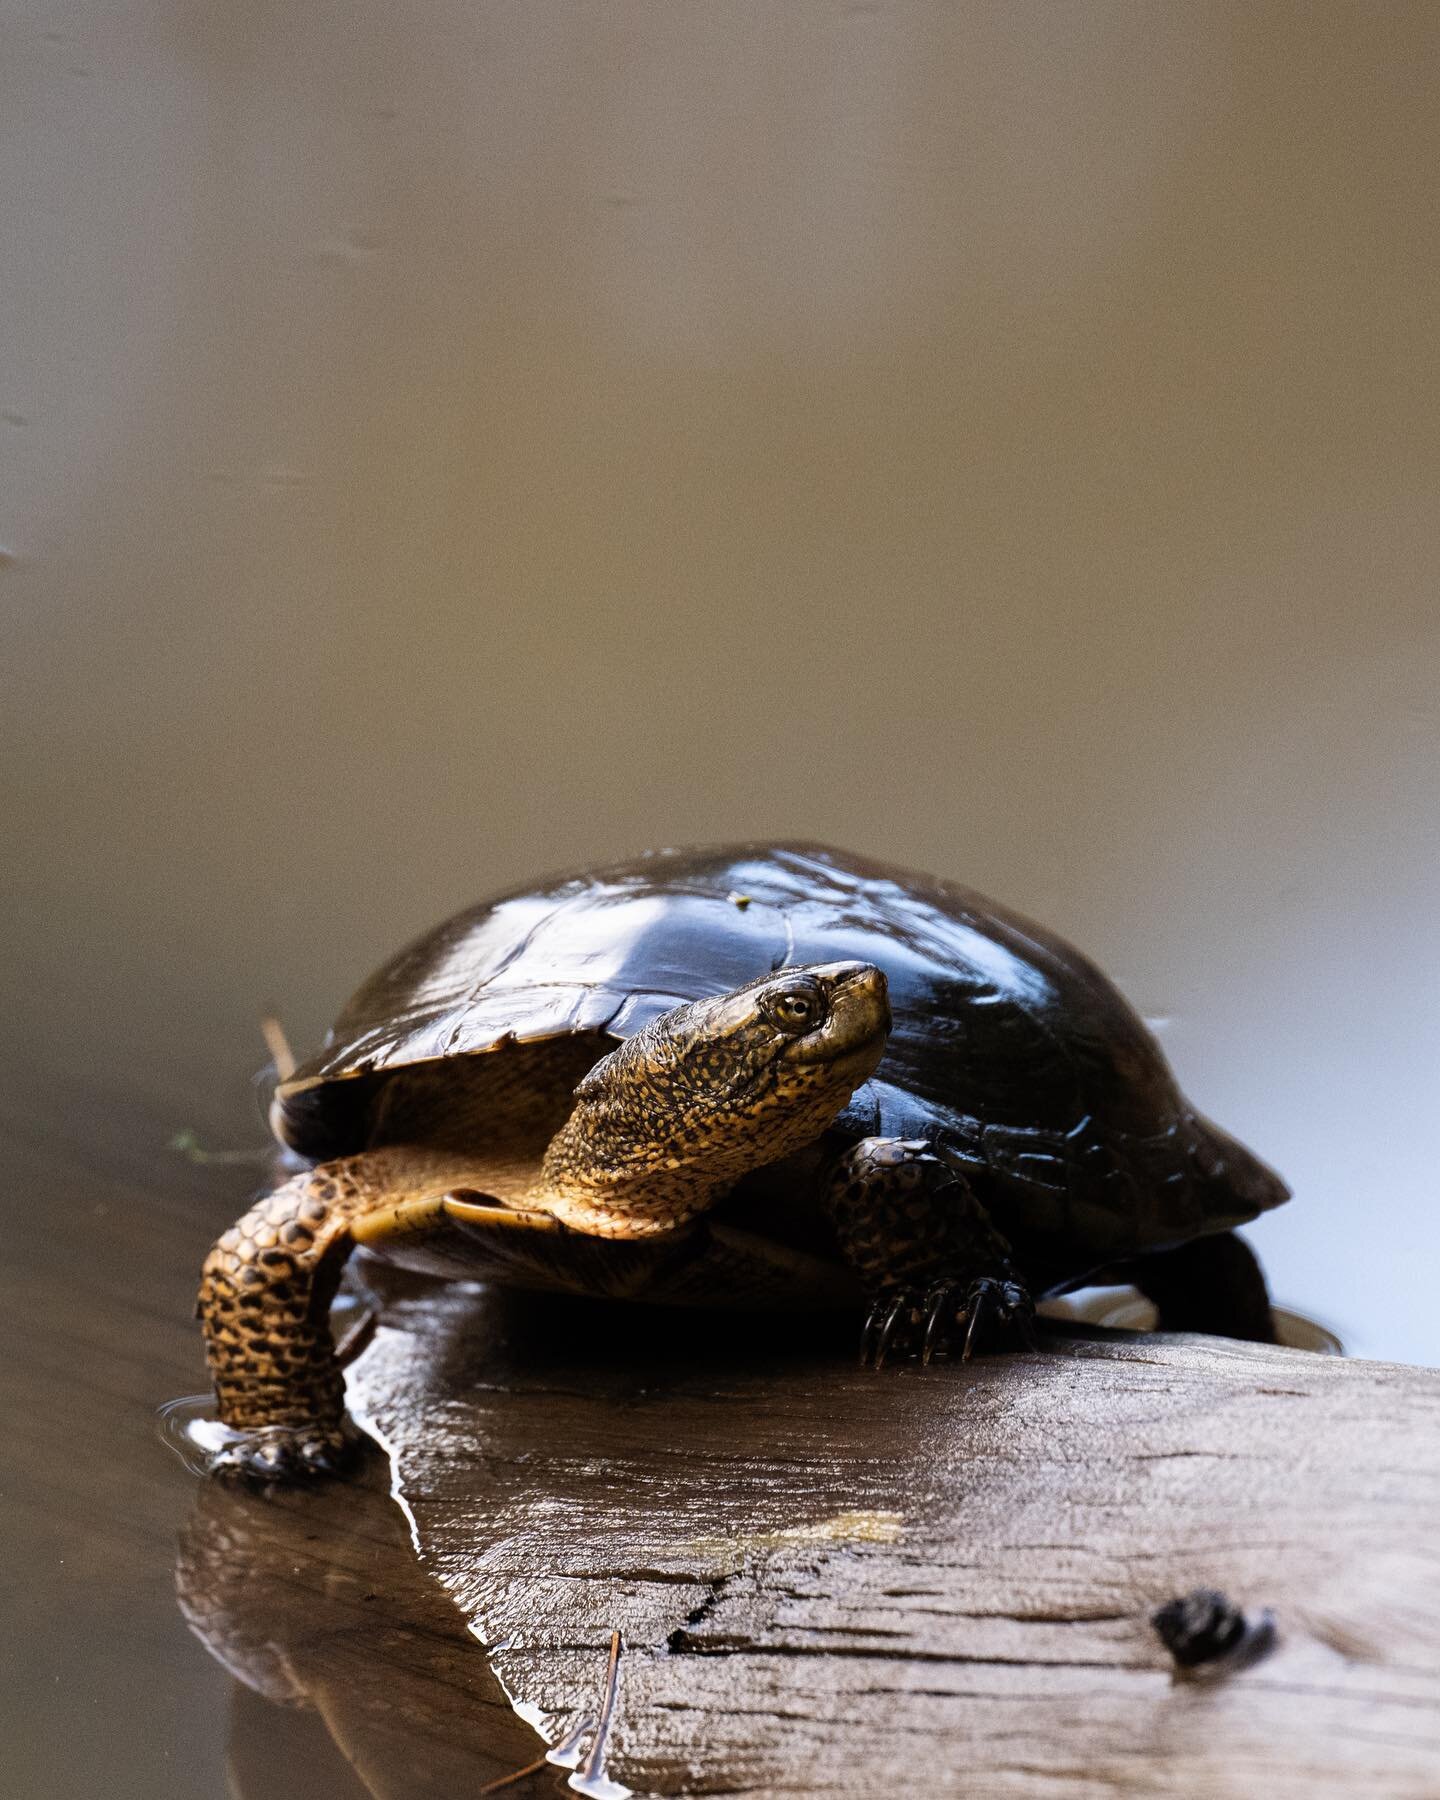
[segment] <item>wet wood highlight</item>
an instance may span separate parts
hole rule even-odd
[[[399,1305],[352,1376],[352,1392],[389,1442],[427,1565],[461,1608],[507,1690],[553,1742],[599,1706],[612,1632],[625,1638],[606,1772],[642,1794],[872,1795],[919,1781],[929,1794],[1296,1796],[1433,1796],[1440,1784],[1440,1373],[1194,1337],[1049,1336],[1041,1354],[862,1373],[842,1347],[740,1322],[452,1291]],[[1267,1658],[1219,1680],[1180,1679],[1149,1620],[1159,1604],[1199,1586],[1220,1588],[1247,1610],[1276,1609],[1279,1642]]]

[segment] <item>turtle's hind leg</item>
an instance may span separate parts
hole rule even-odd
[[[1204,1332],[1262,1343],[1277,1343],[1278,1338],[1264,1274],[1251,1248],[1232,1231],[1197,1237],[1168,1250],[1150,1253],[1125,1266],[1124,1274],[1157,1309],[1159,1330]]]
[[[400,1145],[318,1165],[296,1176],[263,1198],[216,1242],[204,1263],[197,1305],[222,1421],[234,1434],[214,1459],[215,1469],[267,1481],[333,1473],[343,1462],[349,1442],[343,1411],[344,1382],[329,1328],[329,1310],[348,1252],[371,1218],[397,1213],[406,1199],[420,1202],[463,1184],[464,1171],[453,1160]]]
[[[1033,1341],[1033,1308],[1028,1291],[1013,1269],[1010,1244],[997,1230],[963,1174],[943,1151],[927,1140],[864,1138],[842,1157],[830,1182],[828,1207],[842,1248],[874,1300],[862,1341],[861,1361],[879,1368],[890,1354],[906,1350],[928,1363],[933,1353],[958,1340],[965,1360],[993,1326],[1013,1327],[1026,1342]]]

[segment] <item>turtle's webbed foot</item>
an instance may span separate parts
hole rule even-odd
[[[924,1365],[960,1341],[962,1360],[969,1360],[982,1339],[999,1327],[1016,1335],[1027,1349],[1035,1347],[1033,1302],[1023,1284],[1008,1278],[984,1276],[965,1282],[947,1279],[934,1282],[927,1288],[898,1288],[883,1293],[868,1316],[862,1336],[861,1364],[878,1370],[892,1354],[917,1355]]]
[[[338,1475],[351,1462],[360,1440],[353,1429],[315,1424],[273,1425],[235,1431],[211,1459],[211,1473],[261,1484],[297,1483]]]

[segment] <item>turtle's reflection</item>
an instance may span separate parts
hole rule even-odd
[[[176,1581],[180,1608],[192,1630],[236,1678],[229,1747],[231,1792],[240,1800],[360,1800],[453,1800],[534,1761],[545,1747],[512,1710],[457,1610],[418,1565],[399,1510],[388,1496],[383,1458],[375,1453],[350,1481],[263,1495],[205,1481],[180,1542]],[[520,1799],[563,1791],[563,1775],[552,1767],[503,1788]]]

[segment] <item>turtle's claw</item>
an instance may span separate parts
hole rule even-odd
[[[344,1428],[313,1425],[276,1425],[237,1432],[212,1456],[211,1473],[264,1485],[303,1482],[340,1474],[353,1455],[357,1440],[354,1433]]]
[[[927,1311],[926,1326],[921,1351],[922,1366],[928,1366],[937,1348],[943,1346],[958,1313],[956,1302],[958,1284],[946,1281],[931,1289],[927,1297]]]
[[[910,1298],[903,1293],[898,1296],[892,1292],[882,1295],[871,1309],[862,1332],[860,1356],[861,1366],[880,1370],[897,1340],[897,1334],[903,1336],[901,1329],[904,1316],[910,1305]]]
[[[862,1333],[860,1358],[861,1366],[880,1370],[892,1353],[907,1348],[916,1314],[917,1300],[908,1290],[890,1290],[880,1296],[871,1310]]]
[[[875,1352],[874,1367],[877,1371],[882,1367],[889,1352],[905,1336],[903,1328],[909,1322],[907,1317],[913,1310],[909,1298],[902,1294],[890,1307],[881,1328]]]
[[[991,1277],[980,1277],[972,1282],[966,1294],[964,1312],[967,1322],[961,1360],[970,1360],[979,1335],[993,1326],[1013,1326],[1028,1348],[1035,1348],[1033,1324],[1034,1308],[1027,1290],[1019,1282]]]
[[[883,1293],[870,1312],[862,1336],[861,1365],[879,1369],[888,1357],[903,1350],[916,1355],[925,1366],[963,1329],[960,1354],[963,1361],[970,1360],[981,1340],[997,1326],[1010,1327],[1028,1349],[1034,1349],[1033,1306],[1024,1285],[1012,1280],[986,1276],[973,1279],[965,1289],[955,1280],[938,1281],[923,1292],[907,1289]]]
[[[872,1363],[873,1349],[884,1305],[883,1300],[875,1303],[867,1316],[861,1334],[859,1360],[860,1368],[869,1368]]]

